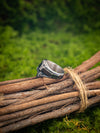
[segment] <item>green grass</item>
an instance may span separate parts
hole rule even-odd
[[[23,33],[20,37],[16,31],[15,31],[10,27],[6,27],[3,31],[1,27],[0,31],[1,35],[0,36],[0,81],[8,80],[27,77],[31,77],[36,75],[36,69],[39,63],[44,59],[48,59],[55,62],[63,67],[70,66],[73,68],[77,66],[89,58],[98,51],[100,50],[100,36],[99,38],[100,32],[96,31],[89,33],[80,34],[70,33],[59,31],[58,33],[50,32],[45,33],[41,31],[36,31],[26,34]],[[99,122],[100,124],[100,111],[99,107],[94,107],[96,108],[89,109],[85,111],[85,113],[76,114],[72,114],[63,118],[60,118],[46,121],[42,123],[20,130],[20,132],[31,133],[78,133],[76,132],[84,133],[82,132],[90,133],[88,132],[95,133],[99,133],[100,129]],[[97,64],[100,65],[100,63]]]

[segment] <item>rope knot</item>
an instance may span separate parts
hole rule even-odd
[[[77,73],[71,68],[64,68],[64,71],[68,73],[71,77],[72,79],[75,83],[79,92],[79,94],[81,101],[81,106],[79,112],[83,112],[87,107],[88,100],[87,95],[86,86],[85,85]]]

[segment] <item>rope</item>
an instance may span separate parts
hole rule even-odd
[[[69,73],[69,74],[75,83],[78,89],[80,98],[81,100],[81,106],[79,112],[83,112],[87,107],[88,100],[87,95],[86,86],[85,85],[77,73],[75,73],[75,71],[71,68],[64,68],[64,71],[68,73]]]
[[[81,101],[80,105],[81,103],[81,106],[79,112],[83,112],[87,107],[88,100],[87,95],[86,86],[85,85],[77,73],[75,73],[75,71],[71,68],[64,68],[64,70],[66,73],[70,73],[69,74],[74,82],[75,82],[75,86],[76,85],[79,92],[79,96]],[[41,78],[43,79],[43,83],[46,89],[49,89],[49,87],[45,84],[44,79],[45,78]]]

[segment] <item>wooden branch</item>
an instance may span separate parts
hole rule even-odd
[[[100,81],[93,81],[95,82],[90,82],[85,84],[86,86],[86,88],[87,90],[98,89],[100,88]],[[55,92],[52,94],[60,94],[69,92],[76,91],[78,90],[76,86],[70,86],[72,87],[67,87],[61,90]]]
[[[100,81],[94,81],[96,82],[91,82],[86,84],[86,86],[87,90],[100,88]]]
[[[67,115],[71,113],[79,110],[80,106],[80,104],[78,103],[76,104],[70,105],[64,108],[58,109],[59,110],[55,110],[51,112],[50,112],[40,115],[39,115],[35,117],[26,119],[15,123],[4,127],[1,128],[3,129],[0,129],[1,132],[4,133],[13,131],[23,128],[27,126],[36,124],[43,121],[54,118],[61,117],[67,114]],[[88,107],[96,103],[100,102],[100,96],[95,96],[97,97],[90,98],[88,103]]]
[[[1,108],[0,111],[0,115],[4,115],[5,114],[10,113],[21,110],[25,110],[24,109],[32,107],[37,106],[48,103],[61,100],[73,97],[75,97],[79,96],[79,92],[69,92],[71,93],[66,93],[58,95],[51,96],[44,98],[36,100],[34,100],[30,102],[25,103],[17,105],[10,105],[6,107]],[[100,95],[100,90],[91,90],[87,91],[88,96],[91,96]]]
[[[36,78],[38,79],[24,81],[12,84],[11,84],[0,86],[0,93],[6,93],[4,94],[11,93],[12,93],[20,91],[29,90],[36,87],[44,85],[44,83],[45,81],[45,83],[50,84],[61,80],[56,79],[44,78],[44,81],[43,83],[43,79],[41,78]],[[62,80],[65,79],[65,76],[64,76]],[[13,89],[14,88],[16,89]]]
[[[14,105],[15,105],[31,101],[35,99],[43,98],[44,97],[49,95],[54,94],[55,91],[59,91],[63,89],[64,88],[66,88],[74,84],[73,80],[69,79],[63,81],[62,82],[56,83],[52,85],[48,85],[48,87],[49,89],[44,90],[39,92],[39,93],[36,94],[38,95],[33,95],[26,98],[20,101],[14,103]],[[94,80],[95,78],[95,74],[99,75],[98,74],[98,72],[100,77],[100,67],[97,67],[93,69],[88,71],[81,74],[80,75],[81,79],[85,82],[91,81],[91,79]]]
[[[66,104],[64,103],[68,101],[69,104],[70,102],[68,98],[67,100],[57,101],[59,102],[54,102],[54,104],[52,103],[53,104],[49,103],[41,106],[36,107],[32,107],[32,108],[17,112],[7,115],[2,116],[0,117],[0,121],[9,120],[10,119],[19,117],[27,115],[31,113],[31,115],[35,112],[37,112],[41,110],[42,112],[43,109],[47,111],[47,109],[50,109],[48,108],[59,106],[63,104]],[[94,81],[96,82],[91,82],[86,84],[87,90],[100,88],[100,81]],[[65,93],[69,92],[70,89],[70,93],[72,90],[73,92],[75,88],[71,87],[72,88],[65,88],[65,90],[61,90],[63,91],[63,93]],[[72,98],[70,99],[73,103],[74,100],[74,102],[78,99],[76,98]],[[61,94],[61,91],[59,93]],[[60,103],[60,105],[58,104]]]
[[[0,107],[9,105],[18,101],[20,100],[18,99],[15,99],[11,100],[2,100],[0,103]]]
[[[2,121],[4,122],[0,123],[0,127],[6,126],[6,125],[17,122],[18,121],[23,120],[27,118],[28,118],[27,114],[26,116],[19,117],[15,119],[7,120],[9,121]],[[1,133],[1,132],[0,131],[0,133]]]
[[[35,79],[37,77],[31,77],[27,78],[17,79],[5,81],[0,82],[0,86],[3,85],[11,84],[24,81],[29,80]]]
[[[75,68],[76,72],[81,73],[86,71],[95,65],[96,63],[100,62],[100,52],[99,50],[96,54],[89,59],[83,62],[82,64]]]
[[[5,95],[3,97],[4,100],[13,99],[19,99],[19,100],[25,97],[35,94],[40,92],[40,90],[36,90],[32,89],[31,91],[19,92],[11,94]]]
[[[24,98],[24,100],[27,98],[26,96],[31,96],[29,95],[33,96],[34,94],[34,90],[33,91],[24,92],[20,92],[19,94],[19,92],[15,94],[11,94],[5,95],[4,94],[3,99],[0,103],[0,106],[6,106],[10,104],[15,103],[17,102],[18,105],[18,100],[19,102],[21,100],[22,102],[23,99],[20,98]],[[100,81],[96,81],[94,82],[86,83],[86,86],[87,90],[100,88]],[[57,91],[53,93],[53,95],[65,93],[75,91],[77,90],[77,88],[70,86],[72,87],[67,87],[62,90]],[[35,91],[37,91],[37,94],[39,90],[36,90]],[[20,103],[22,103],[21,101]],[[25,94],[25,97],[24,95]]]
[[[53,111],[53,108],[56,108],[60,106],[66,105],[66,106],[79,100],[79,98],[75,97],[76,98],[72,98],[59,101],[51,103],[46,104],[39,106],[34,107],[24,110],[20,111],[5,115],[0,116],[0,121],[4,121],[17,118],[28,115],[33,116],[31,115],[38,114],[36,113],[43,111],[44,109],[46,113],[47,110],[51,110],[52,109]]]

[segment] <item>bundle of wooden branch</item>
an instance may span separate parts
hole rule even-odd
[[[67,72],[62,79],[39,78],[28,78],[13,80],[8,81],[0,82],[0,132],[4,133],[17,130],[30,125],[34,125],[35,124],[46,120],[49,119],[60,117],[73,112],[80,110],[81,102],[79,94],[80,94],[75,83],[68,73]],[[85,85],[88,99],[87,107],[89,107],[96,104],[100,102],[100,80],[96,80],[100,77],[100,66],[97,67],[90,70],[88,70],[96,64],[96,63],[100,62],[100,51],[93,56],[91,58],[84,62],[79,66],[74,69],[74,71],[78,74],[82,81]]]

